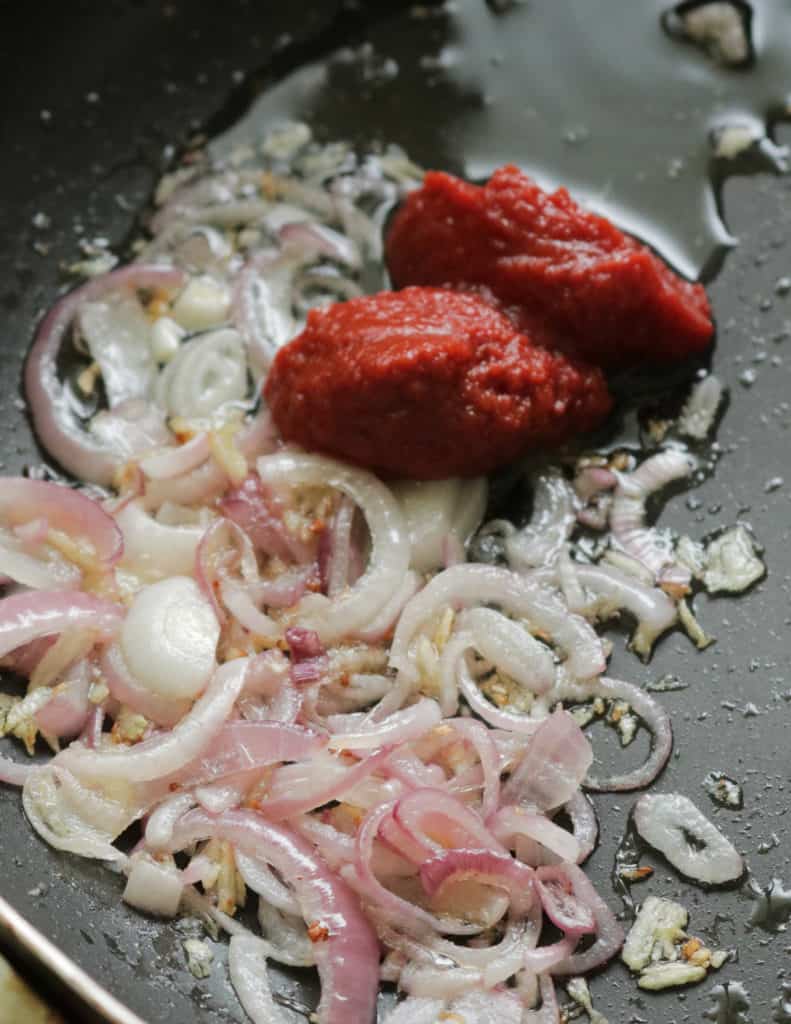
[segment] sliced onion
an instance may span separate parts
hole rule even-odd
[[[210,837],[222,838],[251,855],[265,860],[283,876],[291,881],[305,921],[326,930],[326,937],[313,945],[322,986],[321,999],[317,1010],[318,1024],[348,1024],[352,1021],[366,1022],[374,1019],[378,982],[379,949],[376,937],[361,910],[358,901],[347,885],[329,870],[302,839],[288,830],[266,821],[251,811],[229,811],[214,819],[200,811],[190,811],[181,821],[171,847],[179,850],[191,843]]]
[[[610,525],[614,538],[623,549],[644,564],[660,580],[664,572],[670,569],[679,574],[678,579],[688,584],[690,576],[685,567],[675,563],[672,552],[667,546],[660,543],[655,531],[645,525],[645,504],[648,497],[671,482],[688,477],[694,468],[694,462],[687,454],[674,449],[669,449],[645,459],[638,468],[629,474],[619,474],[610,519]]]
[[[506,557],[511,568],[518,571],[551,564],[555,561],[569,538],[576,522],[576,507],[574,491],[561,473],[555,471],[540,474],[535,478],[533,488],[533,515],[528,525],[506,537],[505,544]]]
[[[358,247],[350,238],[319,223],[306,221],[299,221],[286,224],[280,229],[279,235],[285,250],[294,252],[307,258],[322,255],[356,270],[361,266],[361,257]]]
[[[32,589],[46,590],[75,589],[80,585],[82,574],[78,566],[68,561],[51,548],[45,549],[42,557],[37,557],[24,550],[29,546],[17,537],[0,528],[0,586],[13,582]]]
[[[460,689],[468,704],[489,726],[532,736],[546,717],[546,712],[539,716],[498,708],[483,695],[470,670],[464,653],[468,647],[473,646],[473,639],[471,634],[460,633],[452,639],[443,652],[443,659],[446,651],[461,654],[455,661]],[[451,648],[451,644],[458,644],[456,648]]]
[[[460,613],[455,624],[460,631],[469,631],[474,638],[476,648],[480,655],[505,673],[526,690],[538,694],[546,693],[555,682],[555,668],[553,656],[548,647],[533,637],[524,626],[491,609],[485,608],[472,608]]]
[[[246,344],[250,364],[258,374],[266,373],[278,349],[292,338],[297,331],[291,307],[291,298],[294,276],[304,260],[296,255],[280,255],[273,250],[267,250],[255,254],[237,277],[233,301],[233,319]]]
[[[314,758],[312,762],[296,764],[280,768],[271,781],[266,800],[261,803],[260,810],[269,820],[278,821],[309,811],[342,797],[361,780],[367,777],[385,761],[388,754],[386,749],[375,752],[361,761],[349,764],[338,758],[329,754]]]
[[[599,827],[595,811],[591,803],[582,791],[578,791],[564,807],[572,822],[574,837],[579,846],[579,852],[576,858],[576,863],[583,863],[595,848],[598,839]]]
[[[629,612],[637,620],[637,628],[631,640],[633,649],[644,658],[648,656],[657,638],[676,623],[678,616],[676,604],[665,592],[657,587],[649,586],[635,578],[610,567],[571,562],[571,570],[575,579],[592,596],[584,595],[579,603],[569,602],[572,610],[587,617],[606,618],[622,610]],[[539,570],[534,576],[543,582],[560,581],[553,573]]]
[[[176,793],[162,801],[151,813],[146,823],[144,836],[147,847],[152,850],[166,848],[171,841],[176,824],[186,812],[195,806],[195,797],[190,793]]]
[[[103,678],[111,694],[119,703],[128,707],[161,726],[171,727],[177,724],[190,709],[191,701],[157,694],[139,682],[131,673],[118,644],[113,644],[106,649],[101,658]]]
[[[103,387],[111,410],[120,404],[131,399],[148,399],[156,378],[156,365],[152,356],[150,340],[150,322],[135,294],[121,293],[82,303],[77,313],[80,337],[86,344],[92,359],[100,367]]]
[[[230,713],[244,685],[248,659],[241,658],[229,661],[218,668],[204,693],[195,703],[190,711],[169,733],[149,739],[130,748],[93,751],[75,743],[58,755],[58,761],[82,779],[93,779],[98,781],[123,780],[130,782],[145,782],[169,775],[184,767],[202,752],[211,742]]]
[[[648,759],[640,768],[628,773],[616,775],[602,780],[589,777],[584,782],[586,788],[595,791],[618,792],[643,788],[651,783],[663,769],[672,751],[673,741],[672,729],[669,717],[660,704],[646,692],[631,684],[602,677],[598,681],[579,686],[564,683],[557,686],[553,692],[554,699],[583,702],[598,697],[605,699],[627,701],[652,733],[652,746]]]
[[[90,281],[68,294],[55,304],[40,325],[25,366],[25,389],[30,406],[35,430],[45,449],[67,470],[82,479],[104,485],[111,484],[120,460],[111,449],[92,438],[81,426],[71,406],[69,395],[58,377],[57,362],[62,344],[77,312],[83,304],[123,290],[158,289],[173,292],[183,285],[186,276],[182,271],[169,267],[141,264],[133,264]]]
[[[581,618],[569,613],[565,605],[550,591],[525,581],[509,570],[481,565],[458,565],[438,574],[406,606],[396,629],[391,649],[390,664],[411,678],[417,678],[417,669],[409,653],[409,648],[419,629],[445,606],[461,607],[473,604],[496,603],[512,614],[527,620],[531,627],[552,638],[566,653],[568,671],[576,678],[589,679],[603,670],[605,663],[601,642],[589,625]]]
[[[116,521],[122,532],[124,540],[124,566],[152,580],[175,575],[184,576],[193,574],[198,546],[206,531],[201,525],[176,525],[164,524],[148,514],[142,501],[130,500],[116,515]]]
[[[585,973],[601,965],[611,958],[620,948],[624,939],[623,931],[618,922],[582,870],[577,865],[565,864],[564,870],[571,886],[574,897],[591,911],[596,925],[596,939],[593,945],[583,952],[573,954],[553,968],[552,974],[569,976]]]
[[[350,722],[351,715],[339,715],[327,721],[331,729],[341,729],[332,733],[329,739],[330,748],[353,751],[373,749],[398,743],[408,742],[418,738],[438,725],[443,717],[435,701],[428,699],[422,699],[410,707],[395,713],[382,721],[363,729],[357,728],[357,720]]]
[[[420,868],[420,877],[425,890],[432,899],[439,896],[442,890],[460,880],[473,880],[504,889],[509,893],[511,913],[520,917],[526,915],[535,898],[535,881],[533,869],[516,860],[508,854],[487,850],[467,849],[450,849],[436,854],[424,862]]]
[[[568,936],[576,937],[593,932],[596,927],[592,911],[588,905],[576,898],[569,875],[564,865],[542,866],[537,869],[535,875],[535,883],[544,911],[551,921]]]
[[[366,471],[354,469],[334,460],[318,456],[283,453],[259,459],[258,471],[262,481],[274,486],[314,486],[333,487],[348,495],[363,512],[371,534],[371,558],[365,574],[348,590],[331,601],[321,595],[310,595],[304,598],[297,610],[297,618],[300,624],[317,631],[325,643],[334,642],[365,627],[398,589],[408,568],[409,558],[408,536],[402,514],[392,494],[376,477]]]
[[[686,796],[675,794],[644,794],[636,803],[634,809],[634,823],[640,835],[652,846],[659,850],[675,868],[683,874],[705,884],[718,885],[732,882],[741,877],[745,869],[744,861],[730,842],[701,812]]]
[[[590,744],[573,717],[563,709],[556,709],[537,729],[530,741],[523,759],[515,768],[503,791],[503,800],[537,807],[545,811],[562,806],[575,794],[593,762],[593,753]]]
[[[97,501],[78,491],[61,484],[18,477],[4,478],[0,495],[0,522],[12,527],[23,525],[45,515],[48,527],[60,530],[76,541],[89,546],[90,553],[102,567],[109,568],[118,562],[123,552],[123,540],[117,525]]]
[[[98,640],[109,640],[116,634],[123,620],[123,609],[118,605],[82,592],[38,591],[15,594],[0,600],[0,658],[40,638],[62,633],[68,630],[94,631]]]
[[[235,858],[236,866],[246,885],[266,902],[284,913],[293,914],[299,914],[299,906],[289,887],[279,880],[270,867],[263,861],[240,851],[235,851]]]
[[[564,861],[577,862],[581,854],[580,844],[577,838],[555,824],[543,815],[515,805],[500,807],[488,823],[495,837],[508,848],[513,848],[519,839],[526,839],[539,844],[559,857]]]
[[[141,460],[139,464],[142,471],[150,479],[170,479],[190,471],[203,463],[211,454],[208,434],[203,430],[184,443],[178,446],[172,446],[152,453]]]
[[[71,739],[79,735],[86,726],[92,707],[89,701],[89,691],[91,683],[90,666],[86,660],[82,660],[72,667],[63,680],[53,689],[51,699],[34,716],[38,728],[48,736],[64,739]]]
[[[211,416],[227,404],[244,400],[248,390],[246,359],[241,335],[233,328],[221,328],[204,333],[181,345],[177,353],[160,374],[157,383],[157,400],[172,416],[197,418]]]
[[[23,786],[34,769],[34,765],[17,762],[0,755],[0,783],[16,786]]]
[[[229,973],[233,987],[245,1012],[254,1024],[286,1024],[286,1019],[273,997],[267,976],[266,945],[254,936],[233,935],[230,941],[228,957]]]

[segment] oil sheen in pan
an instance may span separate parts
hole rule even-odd
[[[419,163],[443,167],[480,180],[504,162],[518,163],[546,187],[566,185],[575,195],[651,244],[688,277],[716,266],[721,249],[735,243],[721,215],[717,186],[727,174],[755,169],[784,170],[784,150],[771,140],[775,122],[788,114],[785,95],[791,84],[788,41],[791,37],[791,8],[781,0],[763,0],[749,17],[747,4],[732,5],[744,19],[746,59],[725,64],[708,49],[682,38],[672,6],[655,0],[565,0],[561,3],[459,1],[450,5],[412,7],[408,14],[375,27],[363,45],[345,48],[272,84],[264,77],[257,85],[262,91],[245,116],[216,139],[215,150],[251,139],[275,118],[289,117],[321,125],[327,139],[357,135],[356,142],[368,142],[368,125],[376,123],[382,140],[400,143],[408,136],[410,156]],[[736,126],[746,143],[738,156],[717,156],[723,129]]]

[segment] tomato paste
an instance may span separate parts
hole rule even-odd
[[[485,286],[531,336],[552,348],[560,349],[609,369],[679,360],[705,350],[714,333],[705,289],[680,278],[651,251],[608,221],[578,206],[564,188],[547,194],[515,166],[504,166],[482,188],[441,172],[428,172],[423,186],[411,194],[394,219],[386,244],[388,265],[395,285],[439,285],[465,288]]]
[[[530,450],[554,445],[600,425],[612,406],[601,371],[539,347],[493,306],[477,295],[428,287],[413,287],[351,300],[309,313],[305,330],[276,355],[264,390],[279,432],[287,440],[352,461],[386,475],[428,479],[486,473]]]

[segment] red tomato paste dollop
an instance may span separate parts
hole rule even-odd
[[[332,454],[387,475],[426,479],[486,473],[532,449],[554,445],[600,425],[612,406],[602,372],[537,346],[506,317],[477,295],[427,287],[415,287],[351,300],[309,313],[305,331],[278,352],[265,385],[265,396],[282,437],[308,448]]]
[[[714,334],[708,301],[703,287],[683,280],[646,248],[607,220],[579,207],[564,188],[547,194],[515,166],[504,166],[482,188],[441,172],[428,172],[423,186],[411,194],[395,216],[386,244],[387,262],[395,285],[438,285],[464,288],[485,286],[535,339],[609,369],[675,361],[703,351]]]

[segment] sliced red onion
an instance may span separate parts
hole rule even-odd
[[[285,913],[271,906],[264,900],[259,899],[257,916],[270,956],[279,962],[294,967],[315,967],[315,957],[313,943],[308,933],[298,906],[294,914]]]
[[[155,579],[173,575],[189,575],[193,572],[198,546],[205,533],[205,527],[197,525],[172,525],[163,523],[150,516],[145,509],[143,501],[134,499],[125,503],[114,517],[123,535],[124,545],[123,565],[149,579]]]
[[[34,716],[38,728],[48,736],[71,740],[82,732],[88,720],[92,707],[88,697],[91,681],[90,665],[85,659],[72,666],[62,681],[54,688],[52,697]]]
[[[629,612],[637,620],[637,628],[632,637],[631,644],[634,650],[644,658],[648,657],[657,638],[675,624],[678,617],[676,604],[664,591],[610,567],[571,562],[571,570],[576,580],[588,593],[579,604],[570,602],[571,610],[590,618],[607,618],[623,610]],[[553,573],[540,570],[534,575],[543,582],[553,582]]]
[[[640,768],[628,773],[612,776],[603,780],[587,777],[584,784],[586,788],[595,791],[618,792],[640,789],[650,784],[661,772],[672,752],[673,738],[671,723],[668,715],[655,699],[639,687],[624,682],[603,678],[581,686],[564,683],[559,684],[552,693],[553,697],[558,700],[584,702],[597,697],[610,700],[621,700],[628,703],[652,733],[652,746],[648,759]]]
[[[176,793],[162,801],[152,812],[147,819],[144,836],[146,845],[149,849],[156,850],[160,848],[166,848],[171,841],[176,824],[186,812],[195,806],[195,797],[190,793]]]
[[[635,826],[643,839],[662,853],[673,866],[684,875],[708,885],[719,885],[732,882],[741,877],[746,868],[743,859],[730,842],[702,813],[686,796],[675,794],[645,794],[636,802],[633,813]]]
[[[255,254],[248,262],[237,278],[233,298],[233,320],[245,341],[251,366],[260,375],[265,374],[279,348],[290,340],[296,334],[296,325],[292,311],[292,293],[295,274],[304,263],[304,259],[296,254],[282,255],[273,250],[265,250]]]
[[[473,646],[471,634],[460,633],[451,640],[443,652],[443,658],[447,650],[457,641],[461,656],[456,659],[459,687],[469,706],[492,728],[507,730],[530,736],[534,734],[546,717],[546,713],[540,717],[499,708],[488,700],[482,693],[471,673],[464,654],[467,647]]]
[[[511,913],[519,917],[526,915],[536,897],[533,869],[517,861],[510,855],[487,850],[461,849],[450,849],[434,855],[420,866],[420,879],[429,897],[434,898],[446,887],[460,880],[472,880],[504,889],[509,893]]]
[[[228,957],[229,972],[232,985],[244,1010],[254,1024],[286,1024],[286,1019],[280,1007],[274,1000],[268,980],[266,955],[268,947],[259,939],[253,936],[233,935],[230,941]]]
[[[241,851],[235,851],[235,858],[236,866],[246,885],[254,892],[259,895],[269,904],[284,913],[293,914],[299,914],[299,906],[289,887],[278,878],[266,862]]]
[[[280,630],[276,622],[269,616],[260,611],[252,600],[249,589],[237,581],[226,577],[221,577],[219,590],[222,604],[236,621],[245,629],[259,637],[266,638],[275,638],[279,635]]]
[[[661,543],[655,531],[645,525],[645,504],[648,497],[671,482],[688,477],[694,469],[694,461],[686,453],[673,449],[669,449],[645,459],[638,468],[629,474],[618,474],[618,482],[610,518],[610,525],[614,538],[623,549],[644,564],[657,578],[661,578],[663,571],[672,568],[689,582],[690,574],[684,567],[675,563],[672,551],[668,546]]]
[[[409,564],[409,542],[405,524],[399,507],[389,490],[373,475],[324,457],[291,453],[281,453],[258,460],[258,471],[262,481],[276,487],[293,486],[319,486],[336,488],[349,496],[361,510],[367,522],[371,536],[371,558],[365,573],[351,588],[332,600],[317,594],[305,596],[297,611],[298,622],[307,628],[315,629],[326,644],[353,634],[367,625],[400,587]]]
[[[194,842],[211,837],[222,838],[252,856],[265,860],[292,884],[305,921],[319,929],[322,935],[313,945],[322,986],[321,999],[317,1010],[318,1024],[349,1024],[353,1021],[365,1024],[374,1020],[378,981],[379,948],[375,935],[362,912],[357,899],[344,881],[328,869],[304,840],[288,830],[264,820],[252,811],[227,811],[215,819],[199,811],[190,811],[179,824],[171,849],[181,849]]]
[[[326,650],[318,634],[313,630],[297,627],[291,627],[285,631],[285,639],[289,647],[293,661],[299,662],[320,657],[326,655]]]
[[[100,367],[103,387],[111,410],[120,404],[131,399],[148,399],[151,393],[156,379],[156,364],[152,355],[150,339],[151,324],[137,296],[129,293],[107,296],[96,300],[83,302],[76,314],[80,337],[87,347],[92,360]]]
[[[279,722],[232,721],[224,724],[206,749],[194,760],[188,763],[176,776],[182,786],[209,783],[224,779],[229,776],[284,762],[305,762],[325,747],[326,737],[312,730]]]
[[[41,546],[27,544],[14,535],[0,527],[0,586],[5,586],[13,582],[32,589],[46,590],[75,589],[79,588],[82,574],[78,566],[68,561],[52,548],[43,549],[40,556],[28,553],[29,548]]]
[[[396,629],[391,649],[390,664],[409,678],[417,679],[418,671],[409,652],[409,648],[419,629],[443,608],[491,603],[500,605],[505,611],[527,620],[532,628],[553,639],[566,653],[568,670],[574,678],[589,679],[603,670],[605,661],[600,639],[583,619],[568,612],[567,607],[550,591],[525,581],[509,570],[483,565],[459,565],[439,573],[406,606]]]
[[[410,599],[419,591],[423,584],[423,578],[416,573],[410,570],[405,575],[402,582],[393,595],[366,627],[357,631],[356,638],[369,643],[377,643],[383,641],[393,630],[404,608]]]
[[[397,802],[394,812],[394,819],[425,853],[440,852],[444,846],[492,850],[503,854],[508,853],[477,814],[449,793],[438,789],[427,788],[409,792]],[[442,835],[442,843],[437,839]]]
[[[173,446],[154,452],[141,460],[139,464],[142,471],[150,479],[170,479],[188,472],[202,464],[211,454],[209,435],[203,430],[184,443],[178,446]]]
[[[469,631],[475,639],[475,646],[481,656],[501,670],[526,690],[538,694],[546,693],[555,682],[555,666],[552,653],[547,646],[534,638],[524,626],[489,608],[474,608],[460,612],[455,625],[461,631]]]
[[[623,931],[618,922],[582,870],[577,865],[565,864],[563,868],[570,883],[573,895],[580,904],[587,906],[594,918],[596,930],[596,939],[592,946],[583,952],[573,954],[553,968],[552,974],[566,976],[583,974],[608,961],[620,948],[624,940]]]
[[[329,534],[330,547],[326,574],[326,595],[331,598],[337,597],[350,583],[351,560],[352,530],[355,511],[354,503],[345,495],[338,505]]]
[[[130,789],[126,792],[123,800],[111,799],[95,789],[86,787],[71,773],[57,763],[59,755],[46,765],[36,768],[29,773],[23,788],[23,804],[26,816],[37,833],[51,846],[86,857],[124,863],[127,856],[112,846],[113,841],[134,821],[144,813],[148,801],[140,801]]]
[[[146,486],[145,499],[147,507],[157,508],[167,500],[183,506],[196,505],[211,501],[221,495],[228,487],[228,478],[224,468],[212,459],[186,474],[166,480],[149,480]],[[258,456],[275,448],[276,440],[269,413],[263,411],[250,420],[235,438],[235,444],[248,463]]]
[[[582,791],[577,791],[564,807],[572,822],[574,837],[579,846],[579,852],[576,858],[562,858],[567,860],[575,859],[577,863],[582,864],[595,848],[598,838],[599,828],[596,813],[591,803]]]
[[[536,869],[535,883],[544,911],[553,923],[568,936],[576,937],[593,932],[596,927],[591,908],[574,896],[572,883],[564,865],[540,866]]]
[[[324,225],[309,221],[299,221],[285,224],[279,231],[280,240],[286,252],[291,251],[308,259],[324,256],[353,269],[359,269],[361,265],[361,256],[357,245],[348,237]]]
[[[581,855],[581,848],[577,838],[542,815],[514,805],[500,808],[488,821],[489,826],[497,839],[506,847],[513,848],[518,839],[526,839],[539,844],[559,857],[564,861],[577,862]]]
[[[186,277],[182,271],[170,267],[140,264],[133,264],[90,281],[65,296],[53,306],[40,325],[25,366],[25,388],[31,411],[35,430],[45,449],[66,469],[81,479],[104,485],[110,485],[120,461],[116,453],[90,436],[82,427],[72,409],[68,394],[58,376],[57,361],[62,344],[77,312],[84,303],[98,300],[109,294],[130,290],[151,289],[173,292],[183,285]]]
[[[279,821],[309,811],[342,797],[361,780],[367,777],[386,760],[388,750],[380,750],[361,761],[350,764],[330,754],[315,757],[312,762],[291,765],[280,768],[271,781],[266,800],[261,803],[260,810],[269,820]]]
[[[404,899],[385,887],[375,875],[372,865],[374,842],[384,821],[393,813],[395,802],[377,806],[370,811],[359,827],[356,838],[356,856],[354,865],[349,864],[341,869],[341,874],[358,892],[366,902],[376,907],[381,914],[396,927],[418,936],[434,931],[447,934],[467,935],[479,932],[485,926],[438,916]]]
[[[562,1024],[556,996],[554,983],[550,974],[540,974],[538,980],[541,1003],[540,1009],[525,1010],[524,1016],[520,1024]],[[530,987],[535,994],[535,976],[529,974],[529,978],[532,983]],[[534,1005],[535,995],[533,994],[530,1000],[530,1005]]]
[[[505,541],[505,552],[510,567],[518,572],[538,566],[548,565],[555,561],[569,538],[576,523],[576,506],[574,490],[559,471],[551,471],[539,474],[533,481],[533,514],[529,524],[508,536]]]
[[[242,658],[227,662],[218,668],[207,688],[188,713],[169,733],[149,739],[132,747],[97,751],[89,750],[79,744],[73,744],[57,756],[59,762],[81,778],[99,781],[122,780],[129,782],[144,782],[170,775],[187,765],[207,748],[229,715],[243,688],[249,659]]]
[[[485,822],[496,809],[500,798],[500,779],[498,754],[489,730],[483,724],[472,719],[458,717],[445,723],[451,725],[459,735],[474,748],[479,760],[482,773],[483,783],[481,798],[480,815]],[[453,782],[448,788],[453,792]]]
[[[439,707],[434,700],[423,698],[415,704],[392,715],[374,725],[360,729],[356,719],[350,722],[351,715],[332,716],[328,721],[329,726],[333,731],[329,739],[330,748],[353,751],[374,749],[399,743],[409,742],[420,737],[441,723],[442,717]]]
[[[185,576],[171,576],[142,587],[134,596],[121,629],[119,641],[125,662],[135,680],[154,694],[178,700],[193,700],[204,690],[216,667],[216,655],[220,632],[212,607],[193,578]]]
[[[304,562],[311,559],[311,553],[307,546],[292,535],[282,520],[282,506],[262,483],[258,476],[251,474],[237,487],[227,493],[220,504],[223,515],[236,524],[250,539],[256,549],[287,562]]]
[[[0,521],[9,526],[16,527],[35,520],[45,513],[48,528],[62,531],[75,540],[87,544],[101,567],[109,568],[119,561],[123,551],[123,540],[117,525],[97,501],[78,491],[61,484],[18,477],[4,478],[0,496]]]
[[[160,373],[157,379],[155,393],[157,403],[172,416],[191,418],[212,417],[225,407],[243,402],[248,394],[248,373],[243,341],[238,331],[229,327],[219,327],[204,332],[181,344],[176,354]]]
[[[103,653],[101,663],[104,680],[112,696],[121,704],[125,705],[159,725],[171,727],[177,724],[191,708],[191,700],[172,698],[154,693],[134,678],[129,669],[118,644],[113,644]]]
[[[593,762],[593,753],[590,744],[573,717],[566,711],[558,708],[539,726],[530,741],[522,761],[517,765],[503,790],[503,801],[538,807],[545,811],[562,806],[575,794]]]
[[[118,605],[82,592],[46,591],[16,593],[0,600],[0,658],[40,638],[62,633],[68,630],[91,631],[96,634],[97,642],[109,640],[116,634],[123,620],[123,609]]]

